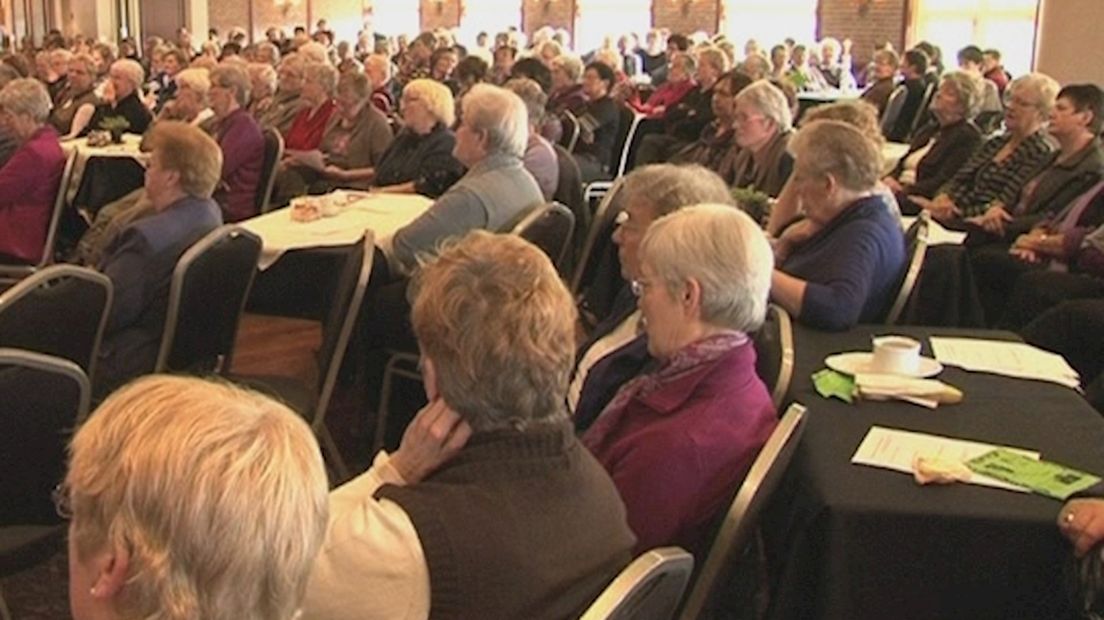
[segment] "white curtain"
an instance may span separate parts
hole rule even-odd
[[[911,43],[926,40],[942,48],[946,68],[955,68],[957,50],[971,44],[984,48],[994,48],[1001,51],[1004,67],[1015,76],[1032,71],[1036,38],[1036,26],[1039,0],[918,0],[915,6]]]

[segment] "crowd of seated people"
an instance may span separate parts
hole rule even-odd
[[[996,50],[961,49],[958,70],[943,73],[937,48],[876,49],[869,72],[854,70],[850,42],[827,37],[816,45],[748,43],[741,58],[731,40],[650,31],[639,48],[634,37],[611,38],[597,50],[577,55],[561,34],[543,29],[527,45],[515,31],[467,50],[447,32],[425,32],[398,46],[384,36],[345,46],[321,30],[249,45],[234,32],[225,44],[153,41],[143,59],[100,46],[45,57],[36,79],[15,79],[0,90],[0,125],[17,147],[0,172],[0,256],[6,261],[37,262],[64,160],[58,137],[85,135],[121,115],[150,151],[144,187],[102,210],[79,245],[79,259],[107,274],[116,290],[96,376],[98,397],[151,370],[164,323],[170,271],[186,248],[218,225],[256,216],[267,130],[280,132],[287,150],[277,169],[275,203],[341,188],[420,194],[433,200],[427,211],[384,243],[382,268],[360,328],[370,349],[417,337],[429,405],[415,415],[397,452],[379,454],[368,471],[331,493],[329,526],[306,595],[303,618],[342,618],[378,614],[553,617],[579,613],[636,552],[676,544],[703,558],[714,522],[776,423],[750,338],[772,301],[812,329],[835,331],[884,320],[909,261],[899,214],[925,210],[944,225],[969,231],[967,249],[987,319],[1078,360],[1088,382],[1101,372],[1070,324],[1104,337],[1085,315],[1104,304],[1104,157],[1098,137],[1104,117],[1104,93],[1093,84],[1060,85],[1038,72],[1010,79]],[[638,115],[655,122],[639,143],[618,199],[616,296],[593,330],[576,333],[576,307],[550,262],[533,246],[501,233],[531,206],[551,200],[561,173],[552,142],[562,141],[565,112],[572,112],[579,132],[573,153],[585,182],[610,179],[617,171],[625,119]],[[763,232],[742,210],[733,190],[758,192],[776,200]],[[796,91],[846,92],[858,99],[802,111],[793,96]],[[882,158],[886,138],[910,145],[897,163]],[[540,571],[509,563],[518,557],[546,560]],[[898,92],[902,98],[893,123],[883,124]],[[81,559],[101,540],[81,545]]]

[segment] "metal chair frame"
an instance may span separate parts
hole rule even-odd
[[[581,616],[579,620],[668,620],[673,617],[691,575],[694,563],[693,556],[679,547],[664,547],[645,552],[626,567],[606,588]]]
[[[66,202],[69,186],[72,180],[78,153],[75,149],[68,154],[59,183],[59,187],[52,206],[51,218],[48,224],[47,232],[41,258],[38,262],[32,265],[0,265],[0,281],[7,282],[13,282],[30,275],[54,263],[54,256],[58,230],[61,218],[66,206]]]
[[[911,238],[916,245],[912,249],[910,261],[895,299],[887,314],[885,323],[889,325],[895,325],[899,322],[916,286],[924,261],[928,245],[931,222],[931,217],[927,211],[923,211],[906,233],[906,238]]]

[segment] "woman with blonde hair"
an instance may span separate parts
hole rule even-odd
[[[440,196],[464,174],[464,168],[452,154],[456,141],[452,127],[455,121],[455,103],[451,92],[447,86],[430,79],[416,79],[405,85],[400,102],[400,111],[404,126],[384,153],[376,168],[372,183],[383,191],[422,194],[434,198]]]
[[[151,376],[132,383],[109,397],[77,432],[70,448],[69,471],[58,494],[59,512],[69,515],[69,571],[71,611],[75,620],[141,618],[164,620],[292,620],[296,618],[313,562],[323,538],[328,513],[326,476],[319,449],[309,427],[285,406],[259,394],[232,386],[185,377]]]

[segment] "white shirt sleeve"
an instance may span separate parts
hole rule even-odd
[[[389,500],[377,500],[372,496],[382,484],[405,485],[405,481],[390,464],[387,453],[381,451],[368,471],[330,493],[330,520],[325,539],[313,569],[303,606],[302,620],[424,619],[428,617],[430,605],[429,575],[425,557],[416,531],[409,517],[399,505]]]

